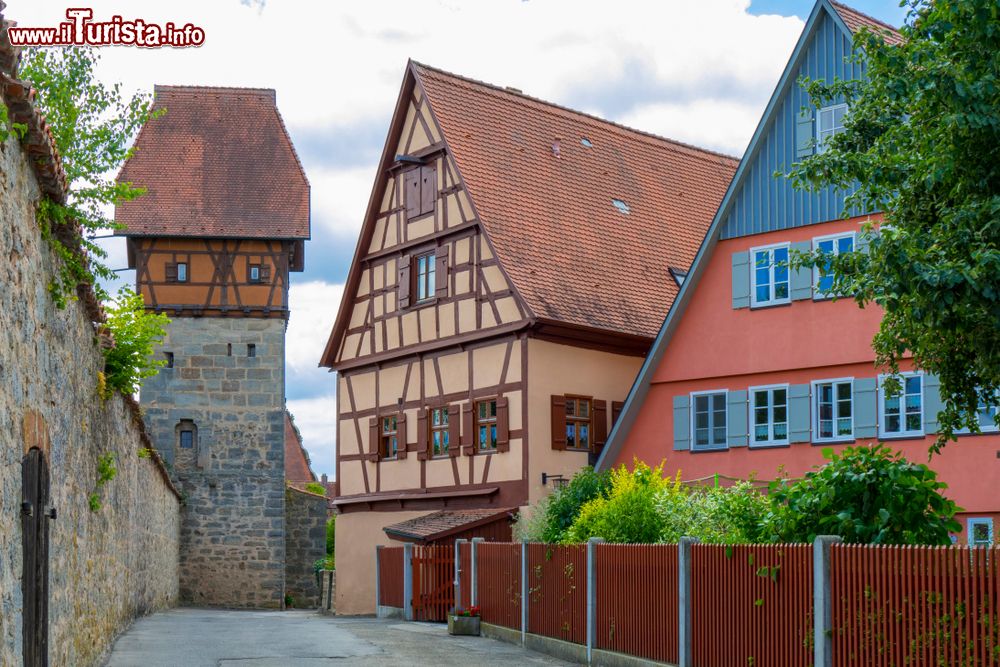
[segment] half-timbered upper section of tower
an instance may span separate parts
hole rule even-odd
[[[323,359],[324,366],[344,368],[472,337],[527,327],[536,336],[641,355],[646,351],[678,289],[672,276],[686,272],[737,165],[733,158],[647,134],[523,95],[519,90],[493,86],[411,62],[408,66],[340,311]]]
[[[116,221],[125,227],[117,233],[128,238],[129,266],[137,271],[136,282],[149,307],[176,312],[212,315],[246,314],[282,316],[287,312],[288,272],[304,269],[304,240],[310,237],[309,184],[277,108],[274,90],[183,86],[155,86],[153,111],[163,111],[145,124],[136,139],[135,150],[117,177],[147,191],[143,196],[116,206]]]

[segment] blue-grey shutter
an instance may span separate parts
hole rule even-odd
[[[798,116],[796,126],[796,158],[803,158],[813,154],[814,150],[814,132],[813,113],[811,109],[803,109]]]
[[[810,386],[806,384],[789,386],[788,394],[789,442],[794,443],[810,441],[811,422],[810,417]]]
[[[812,269],[808,267],[801,267],[790,271],[790,292],[792,300],[812,299],[812,286],[813,276]],[[811,241],[802,241],[790,243],[791,256],[793,252],[807,253],[811,251]]]
[[[747,390],[738,390],[727,392],[727,431],[729,447],[746,447],[748,443],[748,421]]]
[[[677,450],[686,450],[690,449],[691,436],[690,433],[690,398],[688,395],[674,396],[673,402],[674,424],[673,423],[674,441],[673,449]]]
[[[875,378],[860,378],[853,381],[853,399],[854,433],[856,439],[877,438],[878,410],[877,382]]]
[[[939,428],[938,417],[938,413],[943,409],[943,402],[940,395],[940,382],[937,376],[930,374],[925,374],[922,379],[923,391],[923,423],[925,433],[937,433]]]
[[[746,308],[750,307],[750,262],[749,251],[737,252],[732,254],[732,305],[733,309]]]

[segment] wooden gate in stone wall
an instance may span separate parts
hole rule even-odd
[[[48,557],[49,547],[48,520],[55,517],[55,510],[47,510],[49,491],[49,472],[44,453],[39,448],[31,448],[22,460],[22,504],[21,508],[23,560],[22,580],[23,602],[23,658],[25,667],[48,667]]]

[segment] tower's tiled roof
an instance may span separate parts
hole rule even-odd
[[[153,110],[166,109],[166,113],[145,123],[136,140],[135,152],[122,169],[118,179],[148,189],[142,197],[116,206],[116,221],[127,226],[122,235],[302,239],[310,237],[309,185],[277,108],[274,90],[185,86],[155,86]]]

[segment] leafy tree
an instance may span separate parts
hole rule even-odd
[[[962,530],[953,517],[959,508],[941,493],[948,486],[937,480],[936,473],[925,465],[909,462],[900,454],[880,444],[846,448],[840,455],[824,450],[830,461],[794,483],[784,480],[772,484],[771,493],[772,510],[764,520],[764,531],[776,542],[812,542],[818,534],[837,535],[849,543],[950,545],[950,533]]]
[[[909,0],[910,9],[900,45],[891,43],[866,30],[855,35],[856,58],[866,64],[865,80],[804,81],[816,107],[840,98],[850,104],[844,131],[830,139],[827,149],[793,166],[790,176],[795,186],[813,189],[831,185],[852,193],[847,200],[847,209],[883,211],[886,217],[879,233],[865,232],[871,241],[868,253],[851,253],[830,258],[814,253],[803,263],[825,267],[832,273],[835,293],[850,294],[863,307],[873,302],[883,308],[883,319],[873,342],[878,364],[898,373],[899,362],[909,351],[917,366],[939,376],[944,407],[939,417],[940,434],[931,451],[938,452],[962,425],[978,431],[974,415],[978,401],[993,405],[1000,385],[1000,57],[1000,7],[995,0]]]
[[[114,389],[124,394],[133,394],[137,392],[143,379],[155,375],[166,362],[152,358],[154,347],[162,341],[169,319],[163,314],[146,313],[142,296],[123,286],[119,291],[115,302],[106,306],[107,318],[105,326],[114,338],[114,346],[104,349],[105,364],[102,393],[107,397]]]
[[[100,230],[119,227],[107,214],[111,205],[138,197],[144,190],[114,180],[117,171],[132,153],[131,140],[149,117],[149,95],[137,95],[127,98],[122,95],[119,83],[108,86],[96,79],[94,68],[100,57],[95,49],[85,48],[26,49],[19,70],[19,76],[30,82],[38,92],[36,103],[51,127],[69,185],[68,201],[65,206],[45,199],[40,205],[38,217],[44,235],[62,260],[59,274],[49,287],[54,300],[62,308],[74,295],[78,283],[92,284],[101,301],[108,297],[96,279],[112,280],[115,274],[104,262],[107,253],[92,240]],[[76,239],[75,225],[79,225],[81,235]],[[58,225],[61,233],[54,233]]]
[[[653,469],[636,459],[632,472],[623,465],[611,472],[609,490],[582,505],[577,516],[562,537],[562,541],[568,543],[584,542],[591,537],[600,537],[609,542],[632,543],[654,543],[660,540],[666,523],[663,515],[657,510],[656,499],[661,492],[671,487],[679,491],[680,479],[673,481],[663,479],[663,463]]]

